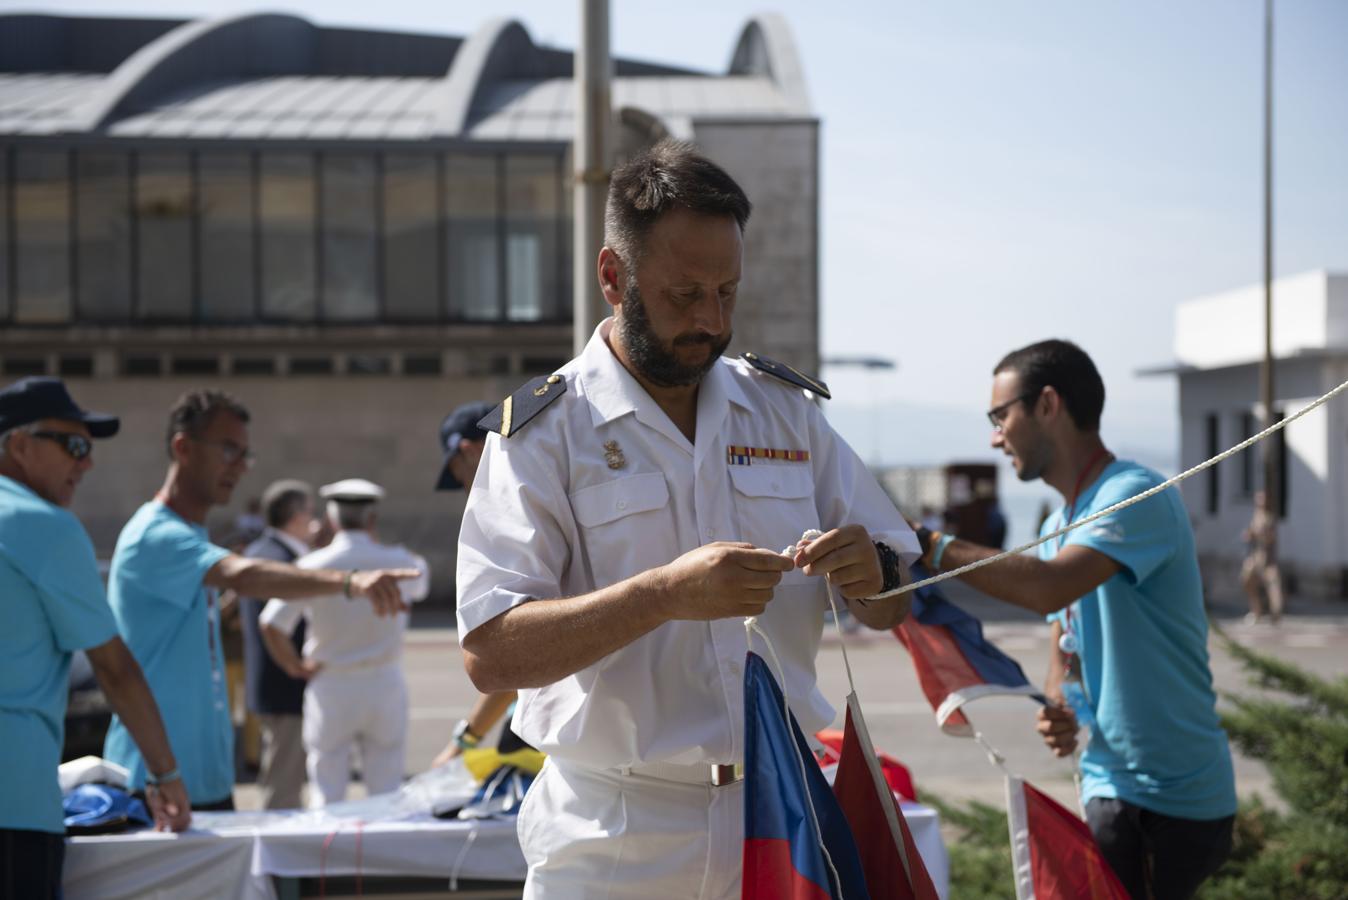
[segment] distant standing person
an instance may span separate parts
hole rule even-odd
[[[1103,853],[1131,896],[1171,900],[1190,897],[1231,853],[1236,796],[1229,742],[1218,717],[1207,648],[1208,631],[1193,535],[1179,492],[1173,488],[1040,546],[1038,558],[1025,553],[967,573],[961,579],[997,599],[1048,616],[1053,652],[1044,688],[1051,703],[1040,710],[1037,726],[1047,745],[1060,757],[1075,750],[1079,720],[1090,727],[1090,739],[1080,763],[1086,819]],[[1064,504],[1042,524],[1042,533],[1055,531],[1164,482],[1161,475],[1133,462],[1113,457],[1099,436],[1106,389],[1094,363],[1076,344],[1050,339],[1009,353],[994,368],[991,410],[992,446],[1008,455],[1020,481],[1042,480],[1063,496]],[[936,573],[995,556],[998,550],[920,528],[924,564]]]
[[[402,663],[406,613],[381,619],[367,605],[348,603],[338,594],[301,603],[269,602],[260,617],[263,640],[276,662],[294,677],[308,679],[304,702],[303,740],[310,785],[310,807],[317,808],[345,799],[351,771],[353,750],[358,750],[366,789],[371,796],[397,790],[404,773],[408,707],[406,683]],[[385,497],[383,488],[364,479],[354,478],[323,486],[319,492],[336,532],[330,544],[297,560],[300,568],[355,570],[373,568],[416,570],[420,576],[401,585],[404,599],[412,603],[424,599],[430,588],[427,561],[403,547],[382,544],[375,535],[379,502]],[[301,657],[296,653],[290,637],[303,619],[309,628]]]
[[[245,558],[211,543],[204,523],[211,508],[226,504],[253,461],[248,432],[249,413],[236,399],[222,392],[206,390],[183,394],[170,412],[165,444],[171,462],[162,488],[133,515],[118,537],[109,578],[109,599],[121,633],[143,670],[162,712],[166,728],[195,810],[233,809],[234,760],[233,731],[225,678],[217,593],[230,588],[240,595],[301,599],[324,595],[367,598],[383,614],[391,615],[405,608],[397,581],[418,576],[417,570],[308,570],[275,561]],[[133,790],[146,785],[146,765],[121,716],[114,716],[105,741],[104,757],[128,769]]]
[[[471,488],[485,445],[487,432],[478,426],[478,422],[491,412],[492,406],[483,402],[471,402],[455,409],[442,421],[439,431],[444,456],[436,485],[436,491],[464,490]],[[450,740],[432,762],[433,767],[445,764],[460,755],[464,750],[476,748],[491,729],[512,709],[518,695],[514,690],[479,695],[467,716],[458,722],[451,733]]]
[[[305,678],[294,678],[277,665],[265,648],[257,620],[268,598],[240,597],[240,620],[243,628],[247,709],[257,717],[261,727],[261,748],[258,784],[262,788],[264,809],[298,808],[305,776],[305,757],[302,740],[302,719]],[[262,507],[266,525],[261,535],[244,550],[244,556],[290,563],[309,552],[315,524],[311,486],[302,481],[288,479],[274,482],[263,492]],[[297,651],[304,644],[305,630],[302,622],[292,637]]]
[[[1254,494],[1254,511],[1251,521],[1242,536],[1250,549],[1241,570],[1241,581],[1247,596],[1250,611],[1245,620],[1251,624],[1261,622],[1267,613],[1275,625],[1279,622],[1284,609],[1284,598],[1281,575],[1276,556],[1277,523],[1276,514],[1269,508],[1268,495],[1261,489]]]
[[[84,649],[102,690],[145,755],[156,786],[146,798],[158,829],[184,830],[190,822],[189,802],[154,699],[136,662],[119,637],[97,567],[93,545],[81,524],[67,509],[82,478],[93,467],[93,439],[110,438],[119,430],[119,419],[79,409],[58,378],[26,378],[0,391],[0,625],[0,836],[0,897],[45,898],[59,897],[65,848],[62,797],[57,775],[61,757],[72,651]]]

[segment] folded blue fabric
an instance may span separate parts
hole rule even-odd
[[[152,820],[143,802],[119,788],[101,784],[82,784],[65,793],[63,800],[64,823],[69,834],[90,834],[114,832],[152,824]]]

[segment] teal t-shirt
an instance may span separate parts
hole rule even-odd
[[[233,736],[215,591],[202,583],[206,572],[230,552],[211,543],[204,527],[184,520],[161,502],[145,503],[124,526],[115,548],[109,582],[109,600],[121,634],[140,665],[158,705],[188,794],[194,804],[214,804],[231,797],[234,779]],[[122,721],[115,715],[105,741],[104,757],[129,769],[133,788],[144,788],[145,763]]]
[[[0,635],[0,828],[64,833],[62,801],[57,775],[63,741],[71,652],[103,645],[118,634],[97,568],[93,545],[81,524],[70,512],[46,501],[18,482],[0,475],[0,600],[3,604],[3,625]]]
[[[1070,623],[1079,643],[1084,686],[1095,720],[1081,763],[1083,803],[1095,797],[1116,798],[1165,815],[1201,821],[1222,818],[1236,812],[1236,794],[1228,739],[1219,722],[1207,648],[1208,631],[1192,530],[1178,490],[1173,488],[1066,535],[1061,542],[1089,547],[1115,560],[1122,568],[1111,579],[1070,606]],[[1116,459],[1079,497],[1073,519],[1078,521],[1165,481],[1158,473],[1132,462]],[[1060,508],[1043,524],[1043,535],[1062,527],[1065,509]],[[1059,540],[1040,545],[1040,558],[1051,558],[1058,552]]]

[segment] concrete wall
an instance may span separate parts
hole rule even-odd
[[[787,363],[812,376],[819,372],[818,322],[819,318],[819,177],[818,122],[809,120],[792,123],[695,122],[695,139],[700,148],[739,182],[755,206],[745,236],[745,271],[735,315],[736,340],[728,352],[735,356],[748,349]]]
[[[1348,498],[1344,436],[1348,421],[1340,403],[1330,402],[1287,428],[1288,459],[1288,516],[1280,523],[1280,556],[1303,590],[1320,595],[1338,594],[1341,568],[1348,564],[1345,503]],[[1258,417],[1259,368],[1249,365],[1180,375],[1181,469],[1186,469],[1208,458],[1206,416],[1215,413],[1219,418],[1219,451],[1241,442],[1241,413],[1255,412],[1255,431],[1261,428]],[[1194,525],[1198,549],[1211,586],[1231,590],[1246,549],[1239,537],[1253,514],[1252,498],[1242,491],[1242,454],[1217,465],[1218,505],[1215,515],[1208,510],[1208,473],[1202,473],[1185,481],[1181,488]],[[1276,373],[1277,407],[1292,415],[1348,376],[1348,361],[1280,360]],[[1262,483],[1262,466],[1257,447],[1247,451],[1255,453],[1255,486]]]

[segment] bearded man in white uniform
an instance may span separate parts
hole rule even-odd
[[[750,353],[735,361],[720,358],[730,340],[750,201],[728,174],[687,145],[663,141],[614,172],[608,199],[605,244],[597,260],[598,282],[615,316],[601,323],[579,358],[520,389],[482,422],[490,433],[461,527],[457,575],[459,633],[469,675],[481,691],[520,690],[513,730],[550,758],[522,806],[518,833],[529,869],[526,898],[731,898],[739,896],[743,831],[743,662],[749,646],[742,618],[757,615],[784,668],[784,689],[806,734],[831,723],[834,712],[817,688],[814,664],[830,585],[865,626],[889,630],[907,615],[907,596],[869,602],[865,599],[902,583],[919,551],[914,535],[852,450],[834,433],[807,392],[828,396],[820,382]],[[787,555],[808,528],[825,534]]]
[[[276,663],[291,676],[309,680],[304,694],[302,731],[310,789],[309,806],[317,808],[345,799],[354,751],[358,749],[366,792],[371,795],[397,790],[404,774],[408,705],[402,658],[407,613],[379,617],[367,603],[345,601],[339,596],[303,601],[270,601],[259,618],[264,644]],[[374,533],[378,501],[384,497],[383,488],[358,477],[323,486],[318,495],[327,501],[327,513],[336,534],[328,545],[297,559],[297,567],[356,571],[394,567],[419,570],[422,576],[400,583],[405,602],[424,600],[430,587],[426,560],[401,546],[381,545]],[[290,639],[302,618],[308,621],[302,658]]]

